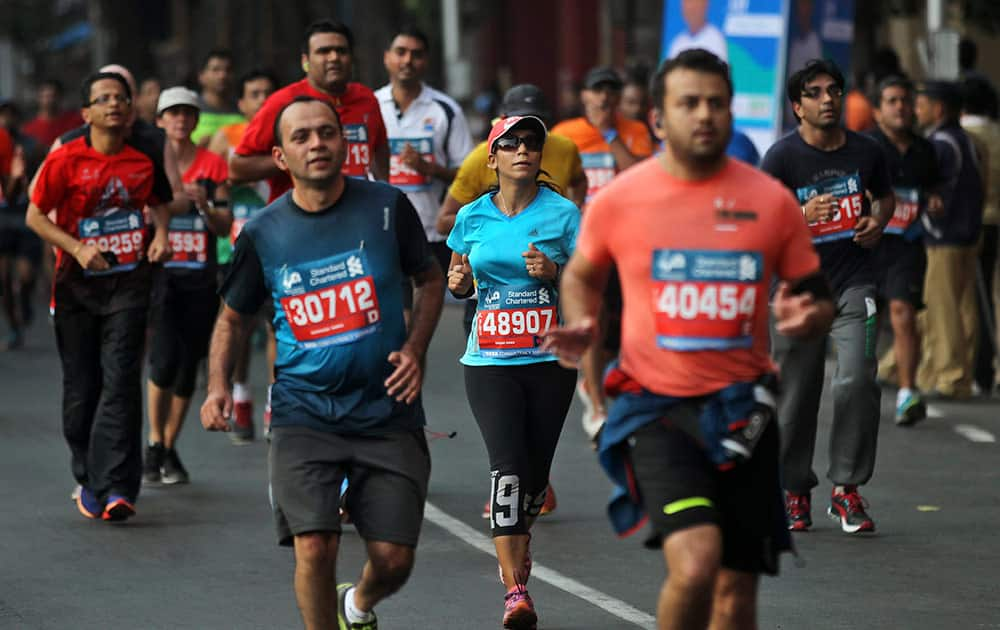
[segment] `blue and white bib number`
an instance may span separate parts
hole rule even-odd
[[[542,338],[558,321],[556,297],[552,287],[535,285],[480,288],[480,297],[476,320],[476,331],[480,354],[485,357],[496,358],[507,358],[525,356],[548,356],[540,348]]]
[[[84,276],[98,276],[126,272],[136,268],[145,255],[145,226],[143,216],[140,211],[128,209],[116,209],[102,215],[80,219],[78,223],[78,236],[84,244],[95,246],[109,262],[110,269],[99,271],[84,270]]]
[[[275,273],[275,290],[292,334],[300,347],[311,348],[352,343],[380,330],[381,318],[375,282],[368,265],[364,251],[360,249],[312,262],[282,267]]]

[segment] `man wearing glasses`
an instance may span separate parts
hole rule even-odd
[[[84,80],[82,114],[88,125],[86,133],[51,151],[38,172],[26,218],[27,225],[58,251],[53,291],[55,332],[63,371],[63,430],[72,454],[72,472],[79,486],[74,494],[79,511],[87,518],[120,521],[132,516],[141,481],[142,357],[152,277],[150,263],[168,259],[171,253],[167,241],[169,187],[156,191],[153,159],[125,142],[132,113],[131,89],[120,73],[100,72]],[[142,211],[147,207],[159,229],[151,237]]]
[[[827,60],[812,60],[788,79],[787,92],[799,127],[773,145],[764,157],[761,168],[784,183],[797,197],[824,270],[832,287],[837,308],[830,336],[836,349],[837,365],[832,381],[834,404],[827,476],[833,485],[828,513],[847,533],[870,532],[876,528],[857,489],[871,478],[874,467],[880,408],[880,390],[876,382],[876,293],[871,251],[894,212],[895,201],[884,154],[875,141],[845,129],[841,122],[845,79],[835,64]],[[780,406],[782,475],[790,530],[803,532],[811,527],[810,492],[818,483],[812,464],[826,353],[826,338],[794,339],[775,334],[774,353],[781,366],[782,399]]]

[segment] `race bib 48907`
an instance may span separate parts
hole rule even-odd
[[[550,287],[535,285],[519,286],[500,286],[481,291],[476,321],[476,328],[480,354],[485,357],[504,358],[519,356],[536,356],[544,353],[540,352],[541,337],[553,326],[557,325],[557,315],[556,296]]]
[[[732,251],[663,249],[653,251],[652,270],[652,303],[657,344],[660,348],[677,351],[720,350],[751,347],[753,339],[753,327],[758,300],[767,300],[763,283],[763,260],[760,253],[749,251]]]
[[[374,278],[371,274],[364,251],[360,249],[312,262],[283,266],[276,272],[275,289],[292,333],[300,347],[311,348],[352,343],[379,330],[381,319]]]
[[[128,209],[118,209],[102,215],[80,219],[78,223],[78,234],[81,241],[85,244],[96,246],[109,261],[110,269],[102,271],[85,270],[84,274],[88,276],[104,275],[134,270],[145,255],[145,223],[141,212]]]
[[[813,242],[819,243],[848,238],[853,238],[856,224],[863,211],[864,191],[861,187],[860,175],[856,173],[847,176],[828,178],[816,184],[796,189],[799,203],[804,204],[815,196],[829,194],[837,200],[839,206],[830,220],[809,224]]]

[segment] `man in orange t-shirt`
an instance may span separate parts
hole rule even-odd
[[[581,98],[585,116],[558,123],[551,132],[571,138],[579,149],[588,182],[587,196],[588,200],[617,174],[652,154],[653,148],[648,130],[642,122],[624,118],[618,111],[623,85],[621,78],[612,68],[593,68],[585,77]]]
[[[643,162],[610,183],[588,205],[574,255],[563,273],[559,296],[565,327],[547,335],[544,347],[573,364],[596,339],[595,319],[610,265],[618,266],[624,302],[620,367],[611,370],[605,385],[617,394],[601,436],[600,461],[618,487],[609,510],[613,526],[622,535],[635,531],[647,517],[662,547],[669,573],[658,603],[659,627],[739,627],[755,625],[758,574],[776,574],[778,554],[790,548],[779,479],[778,428],[774,416],[775,367],[769,357],[768,292],[773,279],[781,279],[772,304],[778,330],[784,335],[809,336],[825,333],[834,315],[831,295],[796,201],[778,181],[724,154],[732,131],[732,85],[726,64],[705,50],[688,50],[662,64],[654,80],[653,98],[659,138],[670,139],[663,154]]]

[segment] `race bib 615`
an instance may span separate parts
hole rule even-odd
[[[837,200],[839,206],[829,221],[810,223],[809,226],[814,244],[853,237],[856,224],[863,211],[864,191],[861,186],[860,176],[856,173],[847,176],[828,178],[816,184],[796,189],[799,202],[803,205],[815,196],[829,194]]]

